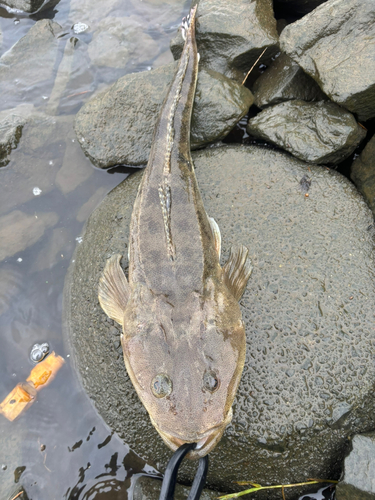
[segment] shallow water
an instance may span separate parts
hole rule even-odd
[[[33,104],[38,112],[47,113],[34,125],[25,126],[21,140],[8,165],[0,169],[0,212],[2,236],[1,247],[6,256],[0,263],[0,401],[20,382],[25,381],[34,365],[28,357],[33,344],[48,341],[51,349],[64,358],[65,364],[52,383],[38,394],[37,401],[14,422],[9,422],[0,414],[0,500],[11,498],[12,491],[21,484],[31,500],[78,499],[124,499],[135,473],[157,473],[124,444],[104,423],[85,394],[70,363],[70,354],[62,338],[62,300],[65,275],[72,260],[75,247],[80,244],[85,221],[107,193],[128,175],[129,170],[120,167],[109,172],[94,168],[83,154],[73,131],[74,116],[81,106],[99,90],[104,89],[126,73],[151,69],[172,60],[168,47],[182,16],[188,12],[189,1],[123,0],[120,8],[106,15],[135,17],[142,25],[145,36],[145,52],[153,45],[152,60],[144,56],[141,36],[137,42],[137,59],[119,68],[98,67],[90,63],[87,46],[91,39],[90,30],[79,33],[71,27],[82,19],[70,15],[70,0],[61,0],[56,6],[31,16],[0,8],[0,55],[5,53],[40,19],[52,19],[62,26],[56,61],[50,78],[29,88],[21,97],[13,92],[19,81],[7,81],[10,98],[0,97],[0,110],[15,107],[21,103]],[[65,85],[56,88],[56,74],[61,81],[61,64],[66,46],[73,35],[80,41],[79,56]],[[17,228],[21,237],[14,236]]]

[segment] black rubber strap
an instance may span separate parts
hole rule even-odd
[[[176,450],[169,462],[166,468],[159,498],[159,500],[173,500],[177,477],[178,470],[184,457],[192,450],[196,448],[196,443],[186,443]],[[208,468],[208,455],[199,460],[198,469],[196,474],[187,500],[198,500],[205,485]]]

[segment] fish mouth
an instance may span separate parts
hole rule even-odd
[[[176,451],[181,446],[186,443],[197,443],[196,447],[185,456],[190,459],[194,460],[205,456],[218,444],[228,424],[231,422],[233,413],[231,407],[224,421],[220,424],[209,429],[203,433],[195,435],[194,437],[186,436],[177,436],[163,430],[164,429],[159,428],[155,421],[150,417],[152,423],[162,438],[165,443],[172,451]]]

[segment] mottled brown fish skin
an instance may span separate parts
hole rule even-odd
[[[106,314],[123,326],[122,344],[126,368],[139,397],[146,408],[153,424],[167,445],[174,451],[185,442],[199,443],[189,458],[198,458],[205,455],[215,447],[232,417],[232,405],[242,373],[245,356],[245,333],[238,301],[244,290],[251,271],[246,248],[241,246],[233,250],[224,268],[220,266],[220,232],[216,223],[206,215],[196,179],[190,151],[190,127],[198,70],[199,59],[195,39],[195,8],[191,12],[190,26],[186,28],[186,41],[176,74],[162,107],[154,133],[152,149],[133,209],[130,230],[129,253],[129,283],[119,264],[121,256],[115,254],[107,263],[99,285],[99,301]]]

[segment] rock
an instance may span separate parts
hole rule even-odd
[[[39,213],[35,215],[29,215],[18,210],[15,210],[4,216],[0,217],[0,261],[23,251],[28,247],[32,245],[42,237],[46,229],[55,225],[60,217],[55,213]]]
[[[10,8],[20,10],[29,13],[33,13],[37,11],[42,7],[45,2],[45,0],[2,0],[2,3]]]
[[[358,115],[359,120],[366,120],[375,116],[375,88],[373,75],[375,71],[375,60],[373,47],[375,42],[375,26],[373,19],[375,12],[375,3],[371,0],[348,0],[344,2],[340,0],[329,0],[301,19],[287,26],[283,31],[280,37],[280,48],[291,57],[311,76],[315,79],[325,93],[334,101]]]
[[[0,108],[4,109],[14,105],[13,103],[22,101],[27,93],[27,101],[32,102],[39,99],[42,100],[42,95],[48,94],[48,87],[52,82],[47,82],[52,76],[58,52],[59,41],[57,35],[62,29],[60,25],[50,20],[43,19],[35,23],[25,36],[20,39],[15,45],[0,58],[0,95],[2,96]]]
[[[8,113],[4,119],[0,119],[0,166],[6,166],[10,161],[9,157],[12,149],[15,149],[17,146],[22,134],[22,129],[26,122],[26,118],[13,113]]]
[[[144,32],[143,26],[140,19],[135,16],[129,17],[108,17],[102,20],[99,27],[95,30],[92,40],[89,45],[88,52],[93,64],[99,66],[118,68],[123,68],[131,64],[140,64],[153,59],[158,55],[159,50],[158,43],[151,36]]]
[[[344,474],[336,488],[336,496],[337,500],[375,500],[375,432],[366,434],[355,435],[352,440],[352,448],[345,460],[344,469]]]
[[[218,222],[222,235],[224,263],[232,243],[243,243],[249,248],[254,270],[241,304],[247,335],[247,357],[244,371],[234,406],[234,418],[217,447],[211,454],[207,486],[224,492],[235,489],[234,480],[247,479],[267,484],[301,482],[310,477],[338,478],[348,436],[375,428],[375,395],[372,389],[375,375],[375,335],[374,324],[375,292],[373,280],[375,269],[373,233],[367,229],[374,221],[366,203],[350,181],[335,171],[307,164],[284,153],[258,147],[231,146],[207,149],[193,154],[197,176],[207,213]],[[129,221],[142,171],[128,178],[110,193],[89,219],[83,241],[76,251],[75,261],[65,285],[64,318],[67,352],[72,352],[85,389],[93,399],[97,409],[108,425],[124,439],[135,452],[163,471],[171,454],[152,425],[124,369],[120,340],[120,327],[107,318],[100,308],[97,297],[98,282],[107,258],[118,251],[126,268]],[[196,462],[183,464],[180,480],[186,482],[195,474]],[[265,499],[280,499],[280,491],[269,490]]]
[[[285,54],[281,54],[261,76],[256,81],[252,89],[254,96],[254,104],[260,108],[277,104],[294,99],[298,99],[306,101],[317,101],[327,99],[316,82],[303,71],[301,67]]]
[[[46,269],[50,269],[58,263],[64,261],[72,255],[76,242],[71,231],[65,228],[56,228],[51,231],[51,235],[44,246],[39,251],[34,263],[31,268],[33,272],[37,271],[38,272]]]
[[[350,155],[366,135],[365,129],[358,125],[353,115],[334,103],[330,102],[307,103],[300,100],[286,102],[267,108],[249,121],[246,129],[249,134],[270,142],[284,149],[302,160],[318,164],[337,164]]]
[[[2,190],[0,208],[0,214],[8,212],[13,208],[30,200],[39,195],[43,196],[54,188],[56,175],[63,163],[64,156],[70,145],[76,146],[70,142],[75,137],[72,125],[72,116],[51,117],[32,109],[28,122],[23,128],[22,137],[16,150],[12,151],[9,165],[1,171]],[[72,185],[76,179],[88,178],[88,173],[83,169],[77,169],[76,164],[72,164],[70,172]],[[59,179],[62,185],[64,173],[61,173]],[[70,159],[74,160],[76,156],[70,155]],[[78,152],[82,158],[81,151]]]
[[[106,168],[117,164],[140,165],[147,163],[155,124],[162,104],[176,69],[176,63],[151,71],[127,75],[121,78],[107,90],[88,102],[76,116],[75,129],[79,141],[85,153],[97,167]],[[247,112],[253,101],[252,94],[248,89],[213,71],[201,71],[199,74],[193,112],[191,138],[193,148],[223,138]]]
[[[375,213],[375,136],[373,136],[357,159],[356,158],[351,167],[350,177],[367,202],[374,215]]]
[[[101,0],[70,0],[70,7],[69,18],[72,24],[80,23],[84,23],[88,25],[90,31],[94,31],[101,23],[105,19],[111,14],[116,13],[121,13],[122,9],[124,9],[124,4],[122,0],[107,0],[104,2]]]
[[[162,481],[156,478],[145,476],[138,476],[135,481],[134,487],[132,484],[132,493],[133,491],[132,500],[157,500],[159,499]],[[176,483],[176,487],[174,497],[175,500],[186,500],[191,489]],[[216,500],[220,494],[216,491],[205,489],[203,489],[200,499],[203,500]]]
[[[196,35],[201,68],[210,69],[217,71],[241,83],[244,77],[261,53],[267,46],[267,52],[262,60],[267,62],[276,51],[278,36],[276,28],[276,21],[273,14],[272,4],[271,0],[238,0],[231,2],[224,0],[201,0],[193,3],[198,3]],[[176,60],[180,58],[184,42],[180,30],[178,34],[171,42],[171,50]]]
[[[19,294],[23,287],[24,281],[24,275],[21,271],[14,266],[10,267],[11,266],[6,267],[2,266],[0,270],[0,316],[6,313],[9,308]]]

